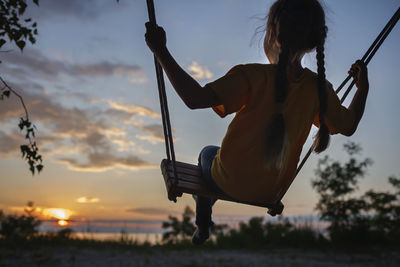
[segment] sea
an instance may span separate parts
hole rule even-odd
[[[60,226],[57,220],[42,220],[39,229],[39,233],[55,233],[68,228],[72,230],[72,236],[76,238],[99,240],[100,241],[113,241],[128,240],[134,242],[155,244],[161,242],[163,233],[167,231],[162,226],[163,221],[159,220],[68,220],[66,225]]]
[[[133,242],[154,244],[161,243],[163,234],[170,229],[162,229],[163,220],[109,220],[105,219],[89,220],[82,219],[76,220],[68,220],[66,225],[60,226],[57,220],[43,220],[39,228],[39,232],[44,233],[55,233],[61,230],[68,228],[72,229],[72,234],[74,238],[90,239],[102,241],[113,241],[128,240]],[[277,222],[287,219],[297,227],[302,227],[307,226],[324,234],[327,224],[326,222],[321,222],[317,216],[309,215],[311,216],[301,216],[280,218],[278,217],[266,217],[264,221]],[[251,218],[231,217],[220,216],[214,219],[216,224],[226,224],[229,229],[237,229],[242,222],[246,223]]]

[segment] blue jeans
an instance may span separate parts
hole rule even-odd
[[[218,146],[205,146],[199,154],[198,163],[202,171],[202,177],[210,190],[214,192],[226,195],[217,185],[214,181],[211,174],[211,168],[213,160],[215,157],[219,148]],[[196,195],[192,195],[196,202],[196,222],[195,222],[198,227],[209,227],[213,225],[211,217],[212,211],[212,207],[217,199],[213,199]]]

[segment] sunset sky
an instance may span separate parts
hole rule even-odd
[[[27,202],[32,200],[44,216],[49,209],[66,209],[69,218],[104,219],[166,219],[168,214],[178,215],[186,205],[194,206],[190,195],[179,199],[177,204],[168,201],[159,164],[165,156],[155,75],[152,55],[144,41],[144,23],[148,20],[145,0],[110,0],[64,1],[40,0],[40,7],[31,5],[27,13],[38,22],[37,44],[26,46],[22,54],[14,45],[2,48],[13,52],[0,54],[0,76],[24,97],[31,119],[37,128],[37,142],[44,159],[44,171],[33,178],[21,157],[19,147],[25,141],[16,124],[23,112],[16,96],[0,102],[0,207],[7,212],[21,211]],[[176,1],[155,0],[158,23],[167,31],[168,46],[177,61],[203,85],[223,75],[234,65],[244,63],[268,63],[262,49],[262,34],[254,35],[257,27],[265,23],[264,18],[273,0],[230,0]],[[375,162],[359,186],[363,190],[369,189],[388,190],[387,177],[391,175],[400,176],[400,127],[399,120],[400,78],[399,65],[400,25],[397,25],[369,65],[370,91],[365,113],[357,131],[352,137],[334,136],[328,151],[311,157],[283,200],[287,216],[315,214],[314,207],[318,197],[310,186],[318,158],[328,155],[336,159],[343,159],[342,144],[348,140],[360,143],[363,148],[362,157],[370,157]],[[328,35],[326,46],[326,77],[337,87],[344,79],[351,64],[363,54],[399,6],[400,0],[324,0],[327,17]],[[202,147],[210,144],[219,145],[233,116],[221,119],[210,109],[190,111],[166,82],[178,161],[197,163],[197,156]],[[223,202],[218,202],[215,208],[215,215],[223,217],[242,218],[265,215],[265,209]],[[314,53],[304,57],[304,66],[316,71]],[[304,149],[309,148],[309,140]]]

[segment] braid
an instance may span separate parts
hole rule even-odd
[[[318,69],[318,77],[317,81],[319,102],[320,106],[319,113],[319,121],[320,127],[315,139],[313,148],[316,153],[324,151],[328,146],[330,137],[328,128],[325,121],[327,110],[327,97],[324,56],[324,45],[327,32],[327,28],[325,25],[325,14],[323,9],[318,0],[277,0],[271,7],[267,23],[267,34],[264,43],[267,56],[276,56],[276,47],[273,42],[280,43],[280,50],[276,73],[275,86],[275,112],[269,122],[266,131],[265,160],[267,164],[271,161],[279,159],[282,153],[286,137],[287,131],[283,114],[283,108],[287,95],[289,83],[287,75],[287,69],[290,64],[290,60],[309,52],[316,48],[316,54]]]
[[[266,134],[265,161],[267,165],[270,161],[279,157],[282,151],[284,144],[286,136],[286,129],[285,122],[283,114],[283,106],[286,99],[288,82],[287,75],[287,69],[289,58],[289,52],[288,47],[282,46],[277,67],[275,84],[276,82],[275,91],[275,100],[276,102],[275,113],[272,117],[267,127]]]
[[[327,107],[328,103],[327,102],[326,81],[324,61],[324,44],[326,36],[326,28],[323,28],[321,36],[321,41],[317,44],[316,48],[316,52],[318,79],[317,78],[318,88],[319,103],[320,108],[319,113],[319,130],[316,136],[313,147],[315,152],[319,153],[323,151],[328,147],[330,139],[329,130],[325,122],[325,116],[327,111]]]

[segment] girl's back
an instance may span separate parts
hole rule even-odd
[[[271,117],[275,114],[275,81],[277,66],[262,64],[248,64],[236,66],[223,77],[207,85],[212,88],[223,104],[212,108],[222,117],[237,112],[227,131],[220,150],[214,160],[211,171],[216,184],[229,195],[237,199],[265,203],[274,203],[282,194],[293,179],[302,148],[319,108],[318,99],[318,89],[316,83],[316,74],[306,68],[297,79],[289,82],[289,88],[283,111],[287,131],[284,149],[280,157],[270,161],[265,165],[264,150],[266,146],[265,132]]]

